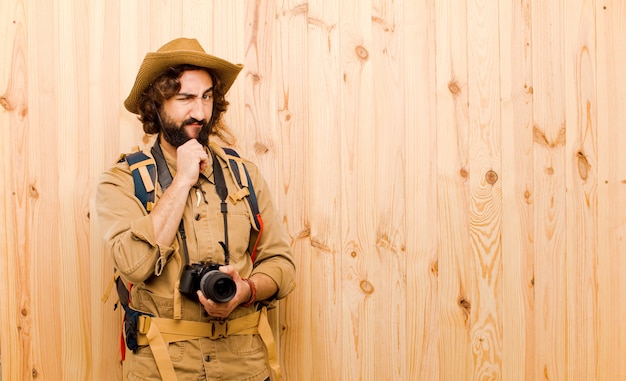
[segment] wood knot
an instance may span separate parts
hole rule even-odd
[[[30,185],[29,188],[29,193],[30,197],[35,198],[33,199],[37,199],[39,198],[39,194],[37,188],[36,189],[35,185]]]
[[[360,60],[365,61],[368,59],[369,55],[369,54],[366,48],[361,45],[359,45],[355,47],[355,51],[357,56]]]
[[[448,88],[451,94],[455,96],[459,94],[461,90],[461,89],[456,80],[449,81]]]
[[[300,239],[306,238],[311,236],[311,232],[309,228],[305,228],[298,234],[297,238]]]
[[[469,175],[468,172],[465,168],[461,168],[461,170],[459,172],[460,176],[465,179],[467,179]]]
[[[265,145],[257,142],[257,143],[254,144],[254,150],[256,154],[265,154],[269,152],[269,148]]]
[[[582,180],[587,180],[590,166],[588,161],[584,153],[582,152],[578,152],[577,154],[578,162],[578,166],[579,174]]]
[[[467,322],[469,318],[471,311],[471,304],[469,301],[462,297],[460,297],[458,301],[458,304],[463,312],[465,316],[465,321]]]
[[[1,98],[0,96],[0,104],[5,110],[10,111],[14,109],[14,107],[6,96],[2,96]]]
[[[431,269],[431,273],[435,275],[436,276],[438,276],[438,261],[436,261],[432,264]]]
[[[375,289],[372,284],[368,281],[366,280],[362,280],[360,283],[360,287],[363,292],[367,294],[372,294],[375,290]]]
[[[527,204],[531,204],[532,203],[532,199],[531,198],[532,194],[530,190],[526,189],[523,194],[524,199],[526,200]]]
[[[279,111],[279,116],[284,122],[288,122],[290,121],[292,117],[292,113],[287,109],[285,109]]]
[[[471,309],[471,305],[470,302],[463,298],[460,298],[458,304],[459,302],[460,307],[468,311]]]
[[[498,176],[496,172],[492,170],[490,170],[486,172],[485,177],[486,181],[490,184],[493,185],[497,182],[498,178]]]

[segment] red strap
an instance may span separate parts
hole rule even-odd
[[[124,322],[125,320],[123,316],[122,321],[122,331],[120,337],[120,345],[121,361],[125,360],[126,349],[126,345],[124,335]],[[128,302],[130,305],[130,292],[132,288],[133,284],[130,282],[127,283],[128,295]]]
[[[123,324],[122,322],[122,331],[120,335],[120,347],[121,361],[123,362],[125,360],[126,348],[124,337],[124,333]]]
[[[259,225],[259,229],[257,239],[255,243],[252,251],[251,256],[252,263],[254,263],[256,259],[257,251],[257,247],[259,243],[263,230],[263,221],[260,214],[257,214],[256,217],[257,220]]]

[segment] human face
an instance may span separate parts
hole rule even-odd
[[[163,138],[174,147],[178,147],[190,139],[198,139],[201,144],[207,144],[210,131],[210,123],[213,107],[213,83],[210,75],[204,70],[184,71],[179,80],[181,85],[180,92],[163,102]]]

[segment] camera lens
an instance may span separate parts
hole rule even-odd
[[[218,303],[222,303],[230,301],[235,296],[236,290],[236,285],[230,276],[217,270],[211,270],[202,277],[200,281],[200,289],[208,300],[210,299]]]

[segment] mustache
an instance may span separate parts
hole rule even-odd
[[[207,122],[205,119],[201,120],[198,120],[194,118],[191,118],[186,120],[181,123],[181,127],[192,124],[199,124],[203,126],[207,124]]]

